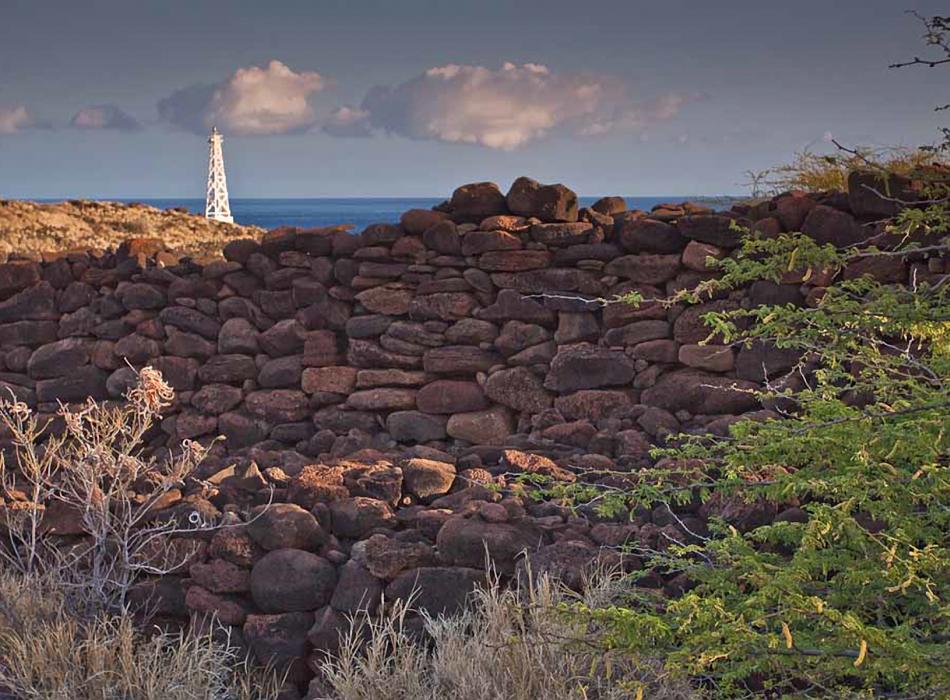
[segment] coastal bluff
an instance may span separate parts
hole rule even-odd
[[[221,223],[194,215],[182,208],[160,209],[146,204],[74,199],[58,202],[40,202],[0,199],[0,256],[20,254],[55,256],[71,250],[104,250],[115,247],[128,238],[145,236],[158,237],[170,248],[182,253],[193,255],[213,254],[230,240],[240,236],[260,237],[264,230],[255,227]]]
[[[821,243],[842,247],[881,237],[894,208],[854,175],[850,193],[788,193],[718,211],[688,203],[663,204],[650,211],[630,211],[621,197],[606,197],[583,209],[571,189],[519,177],[507,192],[486,182],[460,186],[444,204],[362,230],[282,228],[224,244],[221,257],[190,257],[153,238],[131,238],[113,250],[6,256],[0,267],[0,392],[28,405],[60,429],[59,402],[120,401],[142,366],[158,368],[177,394],[163,421],[147,437],[147,451],[159,459],[188,439],[210,446],[198,474],[162,505],[174,518],[191,514],[230,525],[199,541],[195,556],[177,571],[138,583],[135,595],[170,623],[213,613],[260,660],[288,668],[303,688],[322,652],[333,649],[350,613],[415,594],[413,606],[435,613],[457,611],[471,590],[486,581],[486,551],[505,581],[528,565],[577,588],[588,566],[621,561],[618,550],[630,542],[656,549],[666,539],[689,541],[715,515],[741,527],[796,515],[754,503],[697,502],[609,518],[525,497],[508,488],[513,474],[533,473],[569,483],[596,471],[619,475],[653,466],[650,450],[672,433],[723,433],[741,417],[778,418],[777,406],[759,404],[754,389],[795,383],[799,354],[764,344],[734,347],[709,334],[704,313],[767,304],[817,305],[832,279],[820,271],[790,270],[781,282],[760,281],[690,306],[659,301],[716,275],[708,260],[726,258],[739,246],[743,226],[768,237],[799,230]],[[950,272],[947,259],[869,255],[842,272],[846,276],[870,275],[890,284],[935,279]],[[45,532],[66,539],[84,536],[75,514],[51,509]],[[644,582],[674,595],[685,584],[674,575],[656,574]],[[618,300],[634,292],[645,301],[636,306]],[[0,448],[11,450],[9,435],[0,435]]]

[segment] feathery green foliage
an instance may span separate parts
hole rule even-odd
[[[799,351],[803,357],[787,382],[763,389],[759,399],[782,414],[779,420],[739,422],[725,438],[689,435],[657,453],[659,465],[635,475],[627,489],[583,485],[560,487],[558,496],[595,504],[605,515],[643,506],[681,505],[696,499],[775,512],[790,506],[800,507],[804,516],[741,531],[724,521],[712,522],[709,533],[694,533],[660,551],[637,551],[648,560],[645,569],[685,573],[693,587],[677,599],[664,599],[634,586],[628,606],[585,612],[609,628],[606,646],[662,655],[669,673],[687,675],[719,697],[742,697],[765,689],[780,697],[950,697],[950,278],[936,275],[904,285],[883,284],[870,277],[844,277],[842,270],[864,258],[913,260],[950,251],[950,188],[929,187],[930,206],[904,210],[877,244],[837,250],[795,233],[768,240],[749,233],[735,256],[716,262],[723,275],[675,297],[676,302],[695,302],[759,279],[809,279],[813,274],[836,275],[816,306],[768,306],[707,314],[707,325],[729,343],[765,342]]]

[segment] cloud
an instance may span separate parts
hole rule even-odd
[[[681,95],[666,95],[650,101],[634,101],[626,83],[616,77],[588,74],[555,73],[546,66],[534,63],[516,64],[505,62],[497,71],[481,66],[452,64],[431,68],[420,75],[393,87],[378,87],[368,92],[360,107],[348,106],[338,109],[323,129],[329,133],[344,136],[364,136],[377,130],[412,138],[481,145],[492,149],[511,150],[556,133],[592,136],[623,130],[640,131],[651,125],[674,118],[689,98]]]
[[[102,130],[136,131],[142,128],[141,123],[136,119],[115,105],[92,105],[79,110],[71,119],[70,124],[73,128]]]
[[[0,134],[11,134],[25,128],[36,126],[36,122],[25,106],[19,105],[12,107],[6,107],[0,106]]]
[[[226,134],[260,135],[293,133],[306,130],[316,122],[316,116],[309,100],[311,95],[324,89],[327,81],[317,72],[296,72],[280,61],[272,60],[263,68],[256,66],[240,68],[224,82],[216,85],[196,85],[179,90],[157,103],[161,118],[177,126],[202,134],[215,125]]]
[[[215,85],[193,85],[176,91],[158,102],[158,111],[161,119],[173,125],[202,135],[206,133],[211,126],[205,124],[207,110],[216,89]]]
[[[336,136],[353,137],[368,137],[372,135],[372,130],[369,123],[370,114],[367,110],[351,106],[344,106],[335,110],[323,127],[324,131]]]

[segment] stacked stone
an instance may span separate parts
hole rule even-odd
[[[662,548],[665,534],[679,539],[706,530],[700,517],[685,514],[676,526],[670,516],[652,523],[649,514],[623,522],[593,522],[564,507],[503,494],[504,479],[449,461],[412,457],[393,461],[364,450],[349,460],[309,465],[292,478],[279,469],[227,468],[209,478],[202,491],[166,499],[160,516],[186,521],[197,511],[204,521],[218,525],[210,539],[195,540],[181,551],[194,553],[187,562],[167,575],[138,583],[131,592],[131,604],[147,609],[165,624],[199,623],[213,618],[227,627],[227,640],[250,651],[262,663],[289,670],[290,678],[300,685],[317,672],[325,654],[336,650],[352,616],[400,601],[413,601],[408,625],[421,625],[420,613],[451,615],[460,611],[475,588],[488,582],[487,560],[503,581],[546,573],[579,591],[585,577],[597,567],[620,564],[631,571],[642,564],[635,556],[622,557],[613,550],[629,543]],[[505,468],[570,481],[575,475],[542,456],[508,449],[501,454]],[[656,577],[649,586],[678,585]]]
[[[719,213],[690,204],[657,206],[652,212],[628,211],[621,197],[607,197],[582,210],[570,189],[519,178],[505,196],[492,182],[460,186],[449,201],[433,210],[406,211],[398,224],[374,224],[356,236],[344,229],[276,229],[258,241],[241,239],[225,246],[223,260],[179,260],[151,239],[131,240],[114,253],[89,251],[56,255],[43,260],[12,259],[0,265],[0,389],[45,413],[54,414],[60,402],[121,398],[133,379],[133,368],[148,364],[161,370],[179,394],[151,444],[154,448],[224,435],[216,452],[267,454],[280,465],[302,464],[322,455],[340,457],[361,448],[420,444],[451,452],[485,444],[600,455],[629,464],[644,463],[649,445],[670,431],[720,429],[736,416],[758,408],[748,391],[766,379],[777,380],[799,359],[792,353],[765,346],[726,347],[703,326],[704,313],[764,303],[815,304],[830,279],[819,273],[790,272],[781,284],[762,282],[696,306],[666,308],[655,300],[713,276],[707,260],[729,256],[740,240],[733,223],[749,225],[768,237],[800,229],[822,243],[849,245],[880,233],[883,204],[858,185],[850,195],[793,193]],[[867,258],[844,274],[870,273],[885,281],[905,281],[912,269],[918,281],[941,272],[946,261]],[[635,291],[648,301],[637,307],[604,301]]]
[[[800,229],[822,243],[845,246],[881,235],[890,203],[869,195],[858,174],[850,195],[792,193],[718,213],[686,203],[630,212],[621,198],[609,196],[582,210],[570,189],[519,178],[505,196],[491,182],[465,185],[437,209],[406,211],[398,224],[373,224],[357,236],[344,229],[277,229],[258,241],[234,240],[217,260],[180,259],[151,239],[133,239],[114,252],[82,251],[0,263],[0,391],[53,418],[61,402],[121,399],[139,366],[158,367],[178,393],[165,419],[147,438],[156,454],[186,438],[215,444],[197,479],[163,499],[163,513],[189,523],[192,512],[221,526],[210,539],[193,542],[194,557],[172,575],[139,584],[132,597],[163,617],[182,620],[214,613],[260,660],[291,668],[291,678],[304,683],[346,626],[346,615],[419,592],[414,605],[433,613],[457,611],[472,588],[485,580],[485,549],[505,579],[518,576],[526,562],[577,587],[589,566],[617,561],[614,549],[630,543],[653,549],[701,535],[711,514],[744,529],[779,519],[802,519],[801,509],[722,499],[639,512],[618,522],[522,498],[506,490],[507,473],[536,473],[569,483],[579,468],[611,469],[647,465],[651,445],[678,430],[723,430],[741,415],[776,415],[756,404],[748,390],[770,382],[792,382],[797,355],[768,346],[728,347],[702,324],[705,312],[770,304],[816,305],[831,279],[820,271],[790,271],[780,283],[760,282],[696,306],[667,308],[656,300],[713,276],[707,260],[732,255],[740,239],[732,223],[750,225],[766,237]],[[950,271],[945,258],[864,257],[842,273],[847,277],[870,274],[885,282],[935,279]],[[49,504],[43,531],[66,539],[83,536],[78,514]],[[675,594],[686,582],[652,573],[642,582]],[[638,307],[606,302],[632,291],[647,300]]]

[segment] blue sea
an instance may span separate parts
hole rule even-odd
[[[357,232],[371,223],[398,222],[401,213],[412,208],[431,208],[445,198],[422,198],[308,198],[230,199],[231,211],[236,223],[257,226],[267,229],[288,225],[308,228],[344,224],[352,224]],[[672,195],[660,197],[626,197],[628,208],[648,210],[659,203],[689,200],[715,208],[726,208],[735,199],[730,197],[693,197]],[[204,200],[194,199],[119,199],[123,202],[139,202],[160,208],[183,207],[195,213],[204,214]],[[580,206],[588,206],[596,201],[597,197],[579,197]]]

